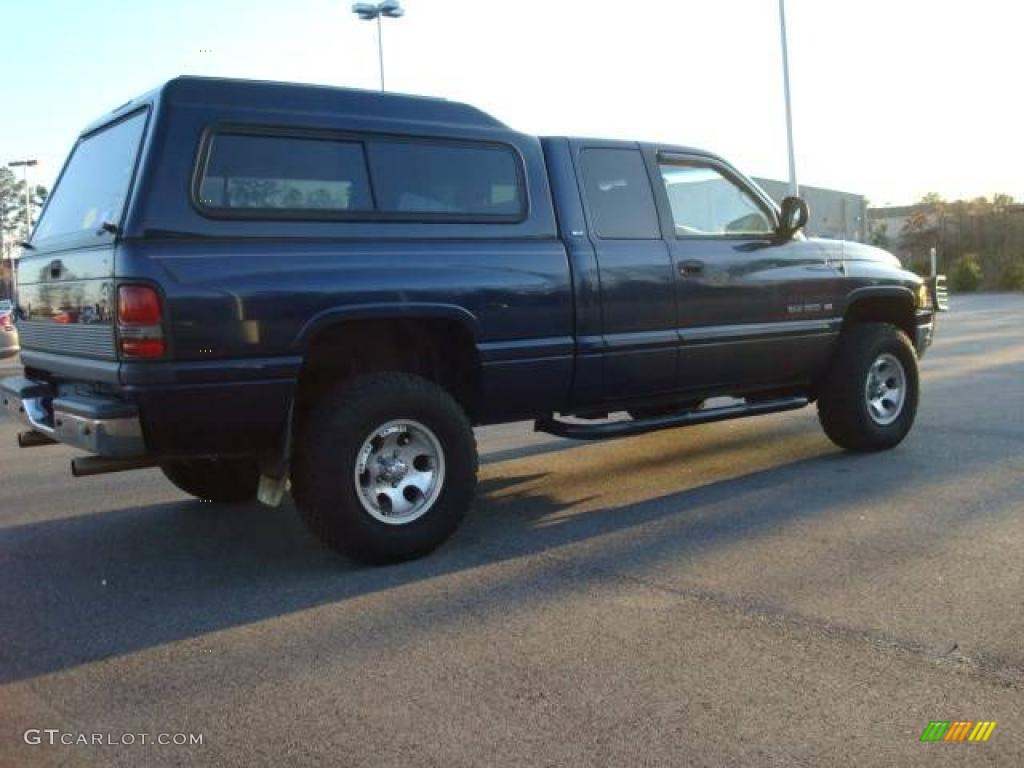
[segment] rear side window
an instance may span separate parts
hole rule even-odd
[[[585,149],[582,154],[582,169],[586,199],[595,233],[602,239],[656,239],[661,238],[653,194],[641,153],[637,150],[623,149]]]
[[[522,208],[516,161],[511,150],[488,146],[448,145],[426,142],[371,141],[368,145],[369,163],[379,210],[385,213],[435,213],[473,216],[518,216]]]
[[[329,217],[464,221],[521,219],[525,206],[517,155],[509,148],[495,145],[360,137],[343,139],[223,132],[210,139],[196,201],[205,208],[269,218],[296,213],[307,218]]]
[[[372,211],[372,201],[363,151],[361,143],[293,137],[228,134],[219,134],[213,138],[205,171],[199,190],[199,202],[206,207],[229,209],[313,211]]]
[[[37,226],[32,241],[73,239],[83,237],[110,236],[103,224],[119,226],[136,164],[147,113],[142,111],[87,136],[77,143]]]

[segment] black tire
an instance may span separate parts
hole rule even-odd
[[[252,500],[256,496],[259,482],[259,471],[256,458],[239,458],[207,459],[170,460],[160,464],[160,468],[167,479],[184,492],[201,499],[221,503],[238,503]]]
[[[404,373],[386,372],[366,375],[342,384],[322,396],[302,418],[291,473],[294,497],[301,515],[314,534],[329,547],[359,561],[374,564],[397,562],[417,558],[434,550],[453,534],[472,504],[476,488],[478,459],[474,433],[465,412],[444,389],[422,378]],[[426,428],[437,441],[443,468],[432,503],[424,503],[420,516],[403,523],[382,522],[363,505],[371,503],[357,493],[356,469],[361,459],[367,467],[372,465],[364,450],[373,434],[389,422],[406,420]]]
[[[896,327],[885,323],[860,323],[843,330],[831,367],[818,391],[818,407],[819,419],[827,435],[835,444],[849,451],[870,452],[889,449],[899,444],[909,432],[914,422],[919,400],[919,377],[916,353],[907,335]],[[905,394],[900,408],[895,407],[899,399],[890,399],[891,411],[885,418],[892,418],[891,423],[881,423],[878,416],[873,416],[867,393],[869,376],[873,367],[884,356],[895,358],[902,367]]]
[[[639,420],[662,417],[672,415],[680,412],[696,410],[700,408],[704,403],[704,399],[695,399],[677,402],[668,405],[637,408],[627,410],[628,415],[635,420]]]

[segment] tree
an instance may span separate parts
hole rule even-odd
[[[967,202],[969,212],[973,215],[980,215],[990,212],[991,204],[986,196],[979,196]]]
[[[41,185],[37,185],[32,192],[32,204],[39,212],[45,204],[49,196],[49,192],[47,188]]]
[[[879,248],[888,249],[890,245],[885,222],[880,221],[873,224],[869,225],[869,243]]]
[[[0,167],[0,240],[4,245],[6,257],[7,244],[14,239],[23,216],[19,219],[19,214],[23,209],[24,199],[23,186],[16,178],[13,172],[8,167]]]
[[[28,236],[25,230],[25,182],[17,179],[13,171],[7,167],[0,167],[0,240],[3,244],[5,258],[16,242]],[[43,185],[38,185],[30,191],[31,218],[33,222],[38,219],[38,213],[48,197],[48,191]]]
[[[920,272],[927,263],[930,249],[938,245],[938,229],[935,222],[929,216],[927,210],[917,209],[912,212],[903,223],[900,233],[900,247],[910,258],[910,266]]]
[[[19,181],[12,170],[5,166],[0,166],[0,297],[9,297],[13,295],[13,273],[9,259],[16,253],[17,243],[29,236],[25,229],[25,181]],[[33,221],[37,219],[38,213],[48,196],[48,189],[39,185],[30,191],[30,216]]]

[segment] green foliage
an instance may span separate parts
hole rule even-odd
[[[10,238],[18,227],[19,216],[23,206],[24,193],[22,183],[17,180],[13,172],[9,168],[0,166],[0,229],[5,240]]]
[[[904,222],[900,232],[899,243],[900,249],[912,264],[927,260],[930,249],[938,245],[939,236],[936,220],[923,210],[918,210],[911,213]]]
[[[24,231],[25,211],[25,183],[17,178],[13,171],[8,167],[0,166],[0,238],[8,249],[14,242],[26,236]],[[49,194],[44,186],[37,186],[30,191],[33,221],[38,218],[38,213]]]
[[[978,290],[983,278],[982,268],[978,256],[974,254],[966,254],[955,263],[949,277],[951,289],[958,292],[973,292]]]
[[[888,250],[890,246],[889,238],[887,234],[886,227],[884,222],[880,222],[870,226],[869,235],[869,241],[871,245]]]
[[[930,193],[923,196],[916,204],[898,212],[879,208],[872,212],[872,218],[889,226],[902,218],[902,227],[891,237],[889,246],[909,269],[921,274],[930,273],[929,251],[934,247],[938,253],[940,270],[949,276],[951,289],[962,291],[987,290],[1024,290],[1024,203],[1017,201],[1012,195],[1001,193],[969,199],[946,200],[936,193]],[[872,239],[873,229],[868,234]]]
[[[1000,276],[999,283],[999,287],[1004,290],[1017,291],[1024,291],[1024,258],[1021,260],[1006,266]]]

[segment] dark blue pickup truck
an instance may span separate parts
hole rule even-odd
[[[522,135],[472,107],[448,101],[315,86],[185,77],[129,102],[86,129],[76,143],[19,264],[16,312],[25,375],[2,381],[2,401],[30,427],[18,436],[23,447],[63,442],[91,453],[71,462],[76,476],[158,465],[175,485],[204,500],[278,502],[289,486],[302,516],[326,543],[364,561],[381,562],[415,557],[433,549],[454,531],[473,500],[477,462],[472,426],[534,418],[538,430],[578,439],[601,438],[798,408],[815,401],[828,436],[846,450],[869,451],[896,446],[911,428],[918,402],[917,358],[929,344],[944,290],[941,278],[920,279],[883,250],[804,237],[807,206],[791,197],[779,208],[750,180],[718,156],[685,147],[634,142]],[[719,395],[733,398],[723,406],[704,402]]]

